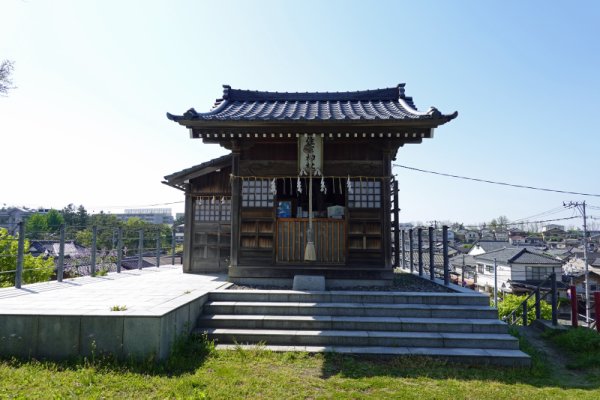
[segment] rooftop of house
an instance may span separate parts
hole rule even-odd
[[[499,263],[506,264],[510,263],[529,264],[562,264],[561,260],[552,256],[534,251],[528,248],[503,247],[505,248],[498,249],[479,255],[473,257],[478,261],[485,261],[492,262],[495,260]]]
[[[164,177],[165,181],[163,183],[173,187],[181,188],[185,181],[213,172],[231,165],[232,155],[228,154],[205,162],[173,173]]]
[[[474,247],[478,246],[484,250],[486,252],[488,252],[503,248],[508,246],[510,244],[506,241],[501,241],[485,240],[481,240],[476,242],[473,246]]]
[[[251,121],[309,121],[313,120],[324,121],[371,120],[439,120],[440,124],[455,118],[457,113],[445,115],[434,107],[425,112],[418,111],[411,97],[406,96],[404,90],[405,84],[400,84],[395,87],[382,89],[346,92],[273,92],[233,89],[228,85],[224,85],[223,98],[217,99],[212,111],[201,113],[192,108],[182,115],[174,115],[167,112],[167,117],[175,122],[186,121],[238,121],[242,120]]]

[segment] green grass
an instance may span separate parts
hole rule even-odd
[[[562,385],[560,377],[551,376],[543,363],[534,363],[534,367],[522,369],[466,366],[446,363],[425,358],[408,357],[387,359],[344,356],[335,354],[273,353],[260,346],[255,350],[244,349],[240,346],[231,351],[216,351],[212,342],[201,336],[196,336],[189,340],[180,340],[175,344],[172,356],[168,361],[159,363],[148,360],[144,362],[120,361],[100,357],[64,362],[50,362],[7,360],[0,362],[0,398],[73,398],[246,399],[359,399],[363,398],[384,399],[538,399],[559,398],[600,399],[599,387],[584,389]]]
[[[572,369],[587,370],[600,376],[600,334],[593,330],[581,327],[569,329],[565,332],[558,331],[554,332],[550,331],[544,335],[557,346],[570,354],[572,359],[566,367]]]

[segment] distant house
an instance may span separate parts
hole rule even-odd
[[[565,227],[564,225],[554,224],[548,224],[542,227],[542,233],[553,230],[560,230],[564,232],[565,231]]]
[[[438,229],[434,231],[434,240],[441,243],[443,239],[443,233],[442,229]],[[447,236],[449,244],[453,244],[455,240],[455,234],[453,230],[449,229],[447,231]],[[422,231],[427,232],[427,228],[425,226]]]
[[[508,242],[513,246],[517,246],[525,244],[526,236],[527,238],[527,232],[523,231],[522,229],[512,228],[507,231],[508,237]]]
[[[31,240],[29,251],[33,256],[47,256],[58,257],[60,252],[60,241],[36,240]],[[89,256],[89,250],[82,246],[77,245],[72,241],[64,243],[64,258],[73,258]]]
[[[470,250],[468,254],[473,256],[486,253],[492,251],[503,248],[508,247],[509,245],[508,241],[483,240],[483,239],[474,244]]]
[[[464,233],[466,243],[473,243],[478,240],[479,240],[479,234],[477,231],[473,230],[469,230]]]
[[[548,225],[542,228],[542,235],[543,239],[546,243],[551,242],[558,242],[562,241],[565,237],[566,233],[563,226],[559,225]]]
[[[564,245],[567,247],[579,246],[581,244],[581,240],[578,238],[565,238],[564,241]]]
[[[400,230],[402,230],[409,231],[407,230],[412,229],[416,227],[411,223],[399,223],[398,225]]]
[[[576,275],[571,277],[570,284],[576,287],[578,298],[584,300],[585,298],[585,272],[581,272]],[[588,272],[589,288],[590,292],[600,291],[600,273],[593,270]]]
[[[512,246],[517,246],[524,245],[526,242],[526,238],[525,236],[517,235],[510,235],[508,241]]]
[[[132,218],[138,218],[145,222],[153,224],[164,224],[171,225],[174,223],[174,219],[172,215],[172,210],[169,208],[149,209],[126,209],[124,213],[120,214],[114,214],[118,219],[125,222]]]
[[[494,233],[490,229],[484,228],[483,227],[480,231],[480,238],[481,240],[490,241],[496,241]]]
[[[30,216],[36,213],[44,214],[48,212],[48,209],[35,209],[12,207],[4,207],[0,209],[0,227],[7,228],[9,235],[15,235],[18,230],[18,223],[23,221]]]
[[[525,243],[526,245],[535,247],[538,246],[545,246],[545,243],[542,237],[537,236],[533,235],[530,235],[525,238]]]
[[[506,231],[494,231],[494,237],[496,241],[509,241],[509,233]]]
[[[552,272],[556,273],[556,279],[558,286],[564,288],[562,282],[562,267],[563,263],[560,259],[544,254],[535,252],[527,248],[502,248],[474,256],[477,270],[477,288],[483,291],[493,290],[494,284],[494,264],[496,262],[498,291],[513,293],[525,293],[534,288],[547,278]]]
[[[451,258],[449,261],[452,271],[459,275],[469,279],[474,279],[476,274],[476,261],[474,256],[466,255],[458,255]]]

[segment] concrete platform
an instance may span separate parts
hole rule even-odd
[[[0,288],[0,356],[14,356],[58,359],[76,356],[88,356],[92,354],[110,353],[123,358],[140,358],[155,357],[161,359],[168,356],[173,342],[178,335],[189,333],[193,328],[210,291],[227,285],[226,275],[209,275],[183,274],[181,265],[175,265],[124,271],[120,274],[114,273],[99,277],[85,277],[66,280],[60,284],[56,281],[26,285],[20,289],[12,288]],[[119,306],[123,311],[112,311]]]

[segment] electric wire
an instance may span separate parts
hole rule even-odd
[[[484,179],[467,177],[434,171],[426,170],[408,166],[397,164],[393,164],[394,168],[395,167],[426,173],[442,176],[450,177],[459,179],[468,180],[479,182],[499,185],[512,187],[526,189],[542,191],[576,195],[596,197],[600,197],[600,194],[586,193],[562,190],[536,187],[525,185],[521,185]]]

